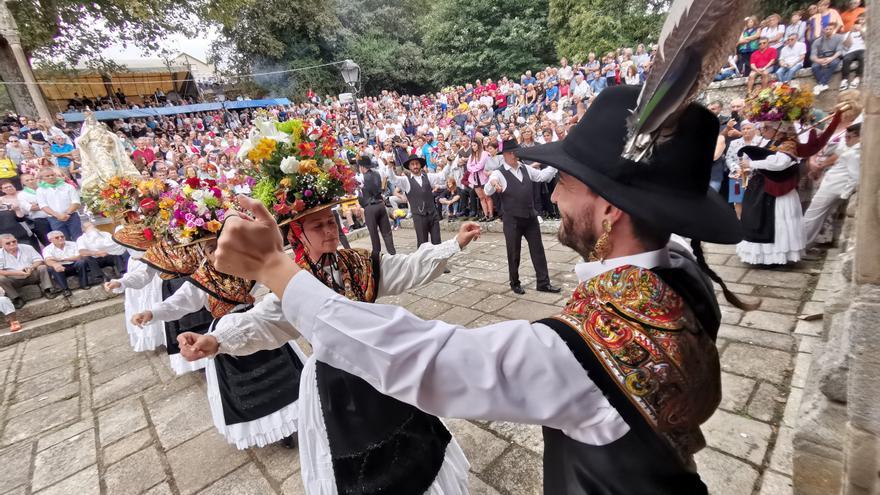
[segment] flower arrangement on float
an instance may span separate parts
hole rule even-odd
[[[794,122],[799,121],[803,123],[809,122],[812,117],[813,96],[811,92],[802,90],[786,83],[778,82],[762,90],[745,102],[752,121],[769,122]]]
[[[83,202],[87,209],[95,214],[109,218],[119,219],[125,217],[127,213],[135,209],[137,204],[137,182],[127,177],[113,176],[101,185],[83,192],[82,197]]]
[[[242,147],[244,156],[251,162],[259,178],[252,190],[252,196],[262,202],[273,211],[280,222],[288,221],[304,211],[319,206],[328,206],[338,198],[353,193],[357,187],[356,176],[346,161],[338,156],[338,144],[329,126],[316,126],[300,119],[295,119],[273,124],[273,129],[284,135],[285,139],[280,140],[262,134],[251,137],[247,146]]]

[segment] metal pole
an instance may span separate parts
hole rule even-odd
[[[359,128],[359,132],[362,138],[366,140],[366,136],[364,133],[362,122],[357,102],[357,92],[355,89],[354,85],[352,85],[353,95],[353,102],[357,120]]]
[[[19,33],[17,25],[13,17],[6,4],[6,0],[0,0],[0,36],[6,39],[13,53],[20,72],[27,88],[29,94],[40,118],[52,120],[52,116],[49,110],[42,93],[36,81],[25,53],[21,45]]]

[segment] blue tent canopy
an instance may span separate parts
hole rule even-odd
[[[292,102],[287,98],[276,98],[272,99],[247,100],[196,104],[164,107],[122,110],[95,111],[96,120],[110,120],[134,118],[145,118],[151,116],[163,116],[199,112],[219,110],[225,108],[230,110],[278,105],[288,105]],[[85,119],[83,112],[69,112],[62,114],[67,122],[81,122]]]

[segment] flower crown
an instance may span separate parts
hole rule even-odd
[[[239,152],[241,157],[247,157],[252,163],[259,178],[252,190],[253,197],[258,199],[274,212],[279,221],[290,220],[311,209],[335,203],[342,197],[353,193],[357,187],[355,175],[344,158],[340,157],[338,144],[329,125],[314,126],[305,121],[294,119],[282,123],[258,122],[256,126],[260,133],[252,135]]]
[[[164,192],[149,210],[143,207],[145,215],[151,214],[157,229],[174,243],[184,245],[191,243],[214,238],[220,230],[227,210],[235,208],[232,192],[214,180],[194,178],[187,178],[181,186]]]
[[[811,118],[812,114],[813,96],[811,92],[801,90],[786,83],[776,83],[764,89],[748,99],[746,103],[750,120],[765,122],[783,121],[788,122],[808,122]]]

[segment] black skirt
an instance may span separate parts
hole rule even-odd
[[[741,222],[744,240],[755,243],[773,243],[775,238],[775,202],[776,198],[766,192],[764,187],[765,177],[761,174],[755,174],[750,180],[743,197]]]
[[[198,311],[189,314],[176,321],[164,323],[166,338],[166,348],[168,355],[180,354],[180,350],[177,340],[178,335],[187,331],[205,335],[213,321],[213,317],[207,309],[202,308]],[[169,297],[186,282],[186,278],[174,278],[176,279],[163,280],[161,287],[163,301]]]

